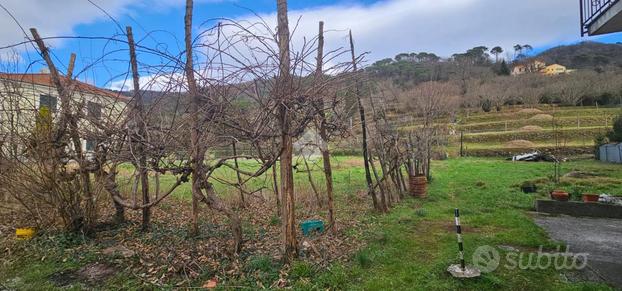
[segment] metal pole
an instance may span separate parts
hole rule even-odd
[[[582,38],[585,34],[584,25],[584,0],[581,0],[580,3],[580,23],[580,30],[581,36]]]
[[[463,139],[463,131],[461,131],[460,136],[460,157],[464,157]]]
[[[461,232],[461,228],[459,214],[459,210],[457,207],[455,210],[455,221],[456,229],[458,244],[460,260],[460,264],[462,271],[464,271],[466,266],[465,265],[464,255],[463,246],[463,242]]]

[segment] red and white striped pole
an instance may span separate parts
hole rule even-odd
[[[465,267],[464,253],[463,242],[461,230],[460,219],[459,210],[457,207],[455,210],[455,221],[456,229],[458,244],[460,260],[460,266],[462,270],[463,271],[464,271],[466,266]]]

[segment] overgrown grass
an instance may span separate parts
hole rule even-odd
[[[491,159],[475,159],[469,158],[436,163],[434,169],[435,180],[430,186],[430,197],[425,201],[407,200],[386,215],[368,217],[377,226],[364,234],[369,242],[368,247],[358,252],[348,264],[335,266],[329,271],[319,274],[316,280],[308,282],[302,289],[324,290],[328,288],[354,290],[590,290],[608,290],[608,286],[591,283],[570,283],[565,281],[557,270],[512,270],[502,267],[477,279],[465,280],[455,280],[446,271],[447,266],[458,262],[456,237],[453,228],[453,208],[461,208],[466,254],[468,262],[476,247],[484,245],[510,245],[526,250],[536,251],[539,246],[553,250],[558,243],[549,240],[543,230],[535,225],[527,212],[532,210],[535,197],[543,196],[546,189],[553,186],[548,183],[536,195],[520,193],[520,182],[539,178],[545,181],[552,172],[551,163],[515,163]],[[564,172],[578,169],[597,172],[608,176],[612,179],[620,179],[619,166],[602,164],[591,161],[580,161],[563,164]],[[608,191],[622,193],[622,186],[608,184]],[[590,185],[596,189],[602,186],[596,182]]]
[[[556,270],[512,270],[502,267],[477,279],[467,280],[454,280],[446,271],[447,266],[458,262],[456,241],[453,225],[453,208],[461,208],[467,261],[479,245],[509,245],[528,251],[536,251],[539,246],[549,249],[554,249],[558,242],[550,241],[544,231],[534,224],[529,214],[537,197],[544,197],[549,189],[560,187],[569,190],[579,184],[585,192],[622,193],[622,172],[617,165],[602,164],[594,161],[575,161],[562,164],[563,173],[582,171],[596,174],[589,178],[563,178],[561,185],[553,185],[548,178],[554,173],[551,163],[514,163],[496,159],[466,158],[433,162],[433,182],[430,186],[430,197],[425,200],[407,199],[385,215],[369,213],[364,219],[368,228],[362,233],[351,233],[367,242],[367,246],[360,250],[346,263],[335,263],[327,269],[320,269],[303,261],[295,262],[289,269],[290,284],[297,290],[494,290],[607,290],[607,286],[590,283],[568,283]],[[89,263],[108,260],[94,250],[78,254],[70,250],[87,238],[75,237],[40,237],[32,241],[22,241],[18,260],[13,253],[11,260],[0,265],[0,287],[19,289],[52,289],[57,288],[50,279],[52,275],[65,270],[75,270]],[[360,158],[338,157],[333,161],[338,217],[349,209],[344,203],[345,198],[364,188],[364,175]],[[282,265],[271,257],[251,254],[244,269],[250,275],[228,283],[253,289],[271,286],[278,278]],[[122,268],[118,273],[96,288],[109,289],[139,289],[142,283]],[[528,180],[539,180],[539,192],[535,194],[520,193],[520,184]],[[307,173],[297,173],[295,178],[298,187],[308,187]],[[182,187],[175,195],[176,199],[189,199],[189,192]],[[322,172],[313,171],[317,184],[323,188]],[[159,229],[156,224],[155,233],[143,238],[157,241]],[[269,178],[256,184],[272,185]],[[243,166],[250,168],[257,166],[245,161]],[[84,285],[73,285],[72,289],[83,289]],[[234,195],[238,192],[230,193],[223,190],[221,195]],[[208,280],[211,276],[210,272],[200,278]],[[185,230],[180,230],[179,235],[184,236]],[[229,178],[228,173],[219,173]],[[201,285],[202,281],[192,282]]]

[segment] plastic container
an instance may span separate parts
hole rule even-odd
[[[36,234],[36,229],[33,227],[27,227],[25,228],[17,228],[15,232],[16,234],[17,239],[24,240],[29,240],[33,238]]]

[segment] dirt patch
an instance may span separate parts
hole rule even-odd
[[[539,114],[543,113],[543,111],[535,108],[526,108],[525,109],[521,109],[521,110],[517,112],[520,114]]]
[[[563,176],[563,177],[574,178],[578,178],[582,179],[595,177],[599,176],[598,174],[591,172],[575,171],[571,171]]]
[[[504,147],[507,148],[535,148],[536,146],[534,143],[527,140],[512,140],[512,141],[505,143]]]
[[[543,129],[543,128],[539,126],[525,126],[521,128],[518,130],[523,131],[529,132],[542,131]]]
[[[79,283],[93,285],[98,285],[109,278],[116,273],[116,269],[106,264],[98,263],[94,263],[85,266],[77,270],[67,270],[55,273],[50,275],[49,279],[55,286],[64,287]]]
[[[119,246],[115,246],[109,247],[107,248],[102,251],[103,254],[109,256],[120,256],[124,258],[129,258],[135,255],[135,252],[122,245],[117,245]]]
[[[538,114],[531,117],[530,120],[541,121],[548,121],[553,120],[553,116],[548,114]]]
[[[108,265],[100,263],[94,263],[83,267],[77,271],[78,277],[90,283],[97,283],[106,280],[116,272],[114,268]]]

